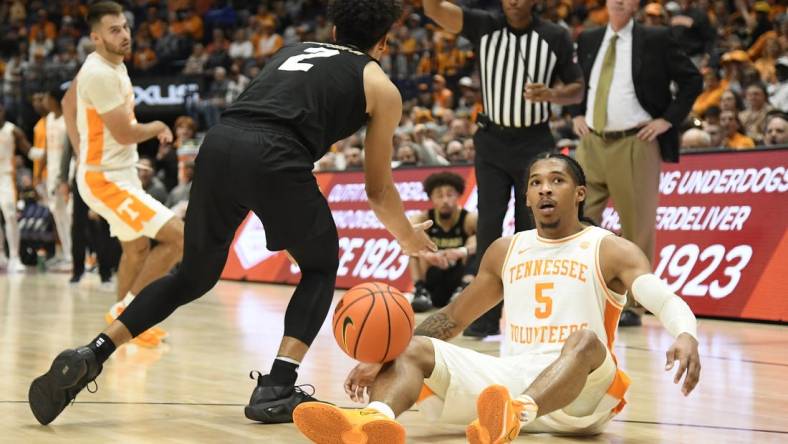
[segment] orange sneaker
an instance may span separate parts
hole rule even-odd
[[[520,429],[520,415],[524,407],[522,402],[512,399],[506,387],[499,385],[492,385],[483,390],[477,399],[477,409],[478,419],[472,422],[466,429],[466,436],[469,444],[502,444],[511,442],[518,436]]]
[[[299,405],[293,412],[293,421],[302,434],[316,444],[405,444],[405,430],[402,425],[373,409],[341,409],[329,404],[318,402],[307,402]]]
[[[115,303],[110,309],[109,312],[105,314],[105,321],[110,325],[124,311],[125,307],[122,301]],[[145,334],[156,336],[160,340],[154,344],[156,345],[147,345],[145,346],[155,347],[162,340],[163,340],[169,336],[168,332],[159,327],[151,327],[151,328],[138,337],[138,338]],[[140,342],[148,344],[153,342],[143,339]],[[142,345],[141,343],[137,345]]]
[[[132,339],[131,343],[135,344],[142,347],[150,348],[154,348],[158,346],[161,342],[160,338],[151,332],[150,328],[133,339]]]
[[[169,336],[169,333],[162,328],[153,326],[147,331],[156,336],[161,340],[163,340]]]

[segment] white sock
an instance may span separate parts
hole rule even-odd
[[[134,299],[135,295],[134,295],[129,291],[122,301],[121,302],[123,303],[124,307],[127,307],[131,302]]]
[[[373,409],[383,414],[390,419],[395,420],[395,415],[391,407],[384,403],[377,401],[375,401],[368,404],[367,408]]]
[[[526,425],[533,421],[537,418],[538,412],[538,406],[533,399],[533,398],[525,394],[523,394],[514,399],[523,404],[524,408],[520,416],[521,423],[521,427]]]
[[[284,356],[278,356],[274,359],[278,360],[296,365],[296,366],[300,366],[301,362],[296,360],[295,359]]]

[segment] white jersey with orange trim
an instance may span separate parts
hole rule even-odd
[[[133,87],[124,64],[113,64],[94,51],[86,59],[77,76],[77,125],[80,137],[80,165],[95,170],[114,170],[134,167],[138,160],[137,144],[122,144],[116,141],[99,116],[122,105],[126,109],[130,121],[135,124]]]
[[[47,178],[47,186],[50,192],[52,187],[56,186],[60,170],[60,166],[67,136],[65,121],[63,115],[56,117],[54,113],[49,113],[46,117],[46,134]]]
[[[13,174],[14,170],[14,153],[16,144],[14,134],[16,127],[13,123],[6,121],[0,128],[0,174]]]
[[[608,290],[603,278],[599,262],[599,251],[601,239],[614,234],[598,227],[590,227],[565,239],[552,240],[542,238],[533,230],[518,233],[513,237],[502,270],[502,278],[504,290],[505,324],[501,348],[501,356],[532,354],[548,354],[558,356],[568,336],[579,329],[591,329],[611,352],[620,313],[627,297]]]

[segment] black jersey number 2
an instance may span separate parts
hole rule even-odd
[[[293,56],[287,59],[285,62],[280,65],[279,70],[288,71],[302,71],[307,72],[315,65],[302,61],[314,58],[326,58],[338,55],[339,51],[334,49],[330,49],[321,47],[312,47],[305,49],[304,54]]]

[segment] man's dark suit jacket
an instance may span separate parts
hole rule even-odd
[[[643,26],[635,22],[633,27],[632,70],[636,96],[642,107],[654,118],[663,118],[671,123],[672,127],[658,138],[662,159],[667,162],[679,162],[679,128],[690,111],[703,86],[702,77],[697,69],[672,37],[668,28]],[[572,116],[584,115],[586,110],[588,89],[592,68],[606,32],[606,26],[581,32],[577,42],[578,61],[583,71],[587,87],[583,102],[569,109]],[[669,88],[672,81],[676,82],[678,89],[674,98]]]

